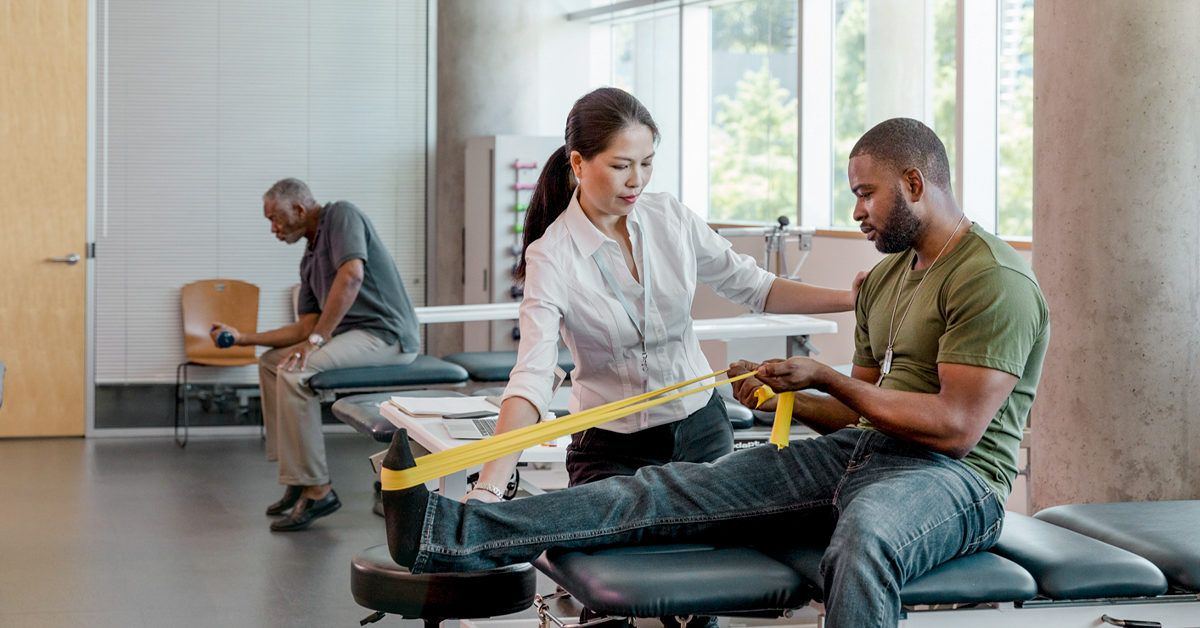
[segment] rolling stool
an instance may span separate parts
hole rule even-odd
[[[389,613],[408,619],[422,619],[427,628],[434,628],[446,619],[478,619],[514,613],[530,607],[534,601],[536,573],[532,565],[525,563],[484,571],[457,573],[414,574],[393,561],[386,545],[376,545],[357,554],[352,561],[351,590],[355,600],[359,605],[377,612],[360,621],[360,625],[376,622]]]

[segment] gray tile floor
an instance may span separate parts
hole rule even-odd
[[[258,437],[196,438],[182,451],[168,439],[61,439],[0,441],[0,627],[92,626],[97,627],[355,626],[370,612],[356,605],[349,591],[349,563],[355,552],[385,541],[382,519],[370,513],[372,476],[366,457],[383,448],[356,434],[328,434],[328,451],[336,488],[344,506],[303,533],[271,534],[263,508],[281,495],[273,464],[264,461]],[[376,626],[421,625],[389,617]],[[532,611],[514,617],[534,617]]]
[[[384,448],[355,433],[327,434],[328,458],[343,508],[301,533],[271,533],[263,509],[283,493],[275,478],[275,465],[264,460],[258,437],[193,438],[184,451],[165,438],[0,440],[0,628],[48,628],[87,626],[94,628],[291,627],[356,626],[370,611],[355,604],[348,587],[351,556],[367,547],[385,542],[383,520],[371,513],[373,475],[366,457]],[[722,620],[722,626],[813,625],[816,615],[804,608],[790,620]],[[495,628],[523,628],[537,625],[533,609],[496,620]],[[543,487],[566,483],[553,470],[530,473]],[[419,622],[389,616],[374,626],[421,626]],[[538,592],[553,592],[554,584],[539,574]],[[639,620],[638,625],[648,628],[662,625],[654,620]],[[571,602],[556,611],[564,617],[575,607]]]

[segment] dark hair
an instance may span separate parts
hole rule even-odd
[[[918,120],[907,118],[893,118],[879,123],[860,138],[851,151],[850,156],[868,155],[902,172],[909,168],[918,168],[929,182],[946,191],[951,193],[950,172],[945,147],[934,131]]]
[[[545,163],[529,202],[525,218],[522,254],[515,274],[518,279],[524,279],[526,267],[524,253],[532,243],[542,236],[551,223],[566,209],[577,184],[570,163],[570,152],[579,152],[584,159],[591,159],[606,149],[614,136],[627,127],[643,125],[650,129],[655,143],[661,138],[658,129],[648,110],[632,95],[618,88],[607,87],[594,90],[578,99],[567,116],[564,138],[565,144],[552,153]]]

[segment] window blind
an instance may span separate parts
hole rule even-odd
[[[261,195],[275,180],[292,175],[307,181],[319,202],[347,199],[365,210],[391,252],[416,306],[425,304],[426,98],[427,39],[426,0],[297,2],[288,0],[194,2],[182,0],[97,0],[96,85],[95,296],[96,384],[174,382],[174,367],[183,360],[179,287],[197,279],[221,277],[246,280],[261,287],[259,330],[276,327],[292,320],[289,290],[297,281],[303,242],[289,246],[275,240],[262,214]],[[254,367],[196,370],[194,381],[254,382]]]

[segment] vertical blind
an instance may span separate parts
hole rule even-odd
[[[96,383],[173,382],[175,366],[183,360],[179,287],[194,280],[219,277],[246,280],[261,287],[259,330],[291,322],[290,287],[297,282],[303,242],[289,246],[275,240],[262,214],[261,195],[276,179],[291,176],[306,180],[318,201],[350,200],[364,210],[391,251],[415,304],[425,303],[425,250],[427,38],[426,1],[271,0],[195,2],[191,0],[97,0],[95,140],[95,293]],[[223,381],[255,381],[255,371],[250,367],[209,374]]]

